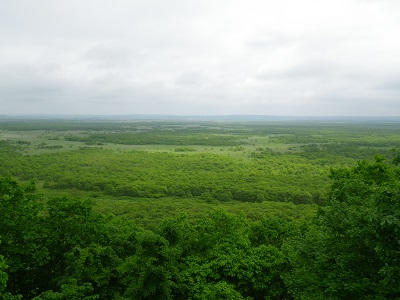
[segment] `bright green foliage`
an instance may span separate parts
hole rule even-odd
[[[44,154],[37,156],[20,156],[4,161],[0,160],[4,167],[0,169],[0,174],[6,172],[23,179],[29,179],[34,177],[43,182],[44,188],[54,190],[78,190],[88,195],[105,196],[120,198],[149,198],[178,197],[182,199],[195,198],[225,202],[234,200],[249,202],[275,201],[280,202],[307,203],[323,203],[325,194],[328,188],[327,177],[329,168],[325,166],[313,165],[305,159],[298,156],[288,155],[270,155],[262,159],[243,162],[225,155],[197,153],[186,154],[176,153],[150,153],[142,151],[124,151],[119,152],[101,149],[89,149],[85,151],[76,150],[63,153]]]
[[[376,156],[373,162],[363,161],[358,163],[355,167],[336,170],[332,170],[331,176],[334,180],[331,191],[329,205],[319,211],[314,225],[305,235],[291,242],[288,247],[293,251],[292,262],[295,267],[287,279],[290,290],[298,299],[387,299],[400,298],[400,265],[398,260],[400,253],[400,224],[399,220],[400,212],[400,173],[398,167],[390,164],[381,156]]]

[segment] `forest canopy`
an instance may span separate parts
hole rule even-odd
[[[1,247],[1,292],[4,299],[148,299],[351,299],[360,297],[364,299],[394,299],[400,297],[399,279],[400,267],[398,260],[400,237],[400,173],[398,150],[392,164],[379,154],[373,161],[361,161],[352,167],[332,170],[330,175],[333,179],[327,205],[319,210],[313,222],[300,224],[272,217],[253,222],[242,215],[235,215],[219,210],[210,211],[207,217],[193,222],[184,216],[163,221],[153,232],[137,226],[132,219],[101,214],[94,211],[92,201],[65,197],[52,199],[44,203],[32,184],[22,184],[9,177],[0,178],[1,221],[0,227]]]
[[[46,130],[25,130],[19,123],[0,130],[0,162],[0,299],[307,299],[400,299],[400,266],[398,260],[400,247],[400,152],[396,145],[399,139],[395,124],[374,126],[326,125],[319,127],[303,124],[297,126],[256,124],[199,124],[195,126],[171,124],[115,124],[107,129],[101,124],[69,125],[66,131],[50,130],[52,124],[40,123]],[[111,143],[105,140],[87,144],[86,140],[69,140],[69,136],[93,137],[94,132],[107,136],[116,133],[134,135],[137,129],[147,133],[147,139],[152,140],[156,130],[159,135],[177,133],[176,137],[203,134],[233,136],[238,145],[217,146],[192,144],[156,145]],[[191,151],[175,151],[181,147]]]

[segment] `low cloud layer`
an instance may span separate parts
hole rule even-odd
[[[400,2],[393,0],[341,0],[329,1],[305,0],[195,1],[127,0],[107,1],[103,0],[89,1],[16,0],[2,3],[0,11],[0,114],[181,114],[254,114],[277,115],[400,115],[400,41],[397,36],[400,25]]]

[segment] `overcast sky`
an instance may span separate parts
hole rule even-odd
[[[361,115],[400,116],[400,1],[396,0],[182,0],[9,0],[0,2],[0,114],[150,114],[223,115],[232,114],[357,116]]]

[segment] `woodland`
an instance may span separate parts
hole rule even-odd
[[[334,121],[330,120],[274,121],[120,120],[0,119],[0,299],[60,300],[65,299],[247,299],[400,299],[400,122]]]

